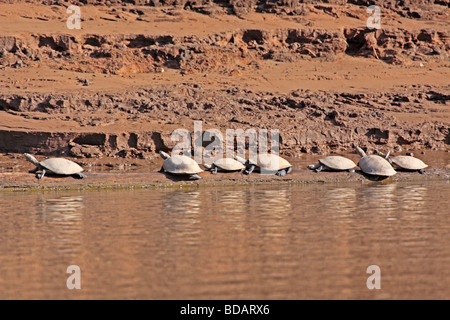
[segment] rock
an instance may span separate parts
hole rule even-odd
[[[73,144],[72,142],[72,146],[70,149],[70,155],[75,157],[82,158],[99,158],[103,156],[102,152],[98,146],[81,145]]]
[[[77,81],[80,83],[84,86],[88,86],[92,84],[92,81],[91,80],[77,77]]]
[[[12,65],[11,66],[12,68],[16,68],[17,69],[22,68],[26,66],[23,61],[19,59],[20,60],[18,60]]]

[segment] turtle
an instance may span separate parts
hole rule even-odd
[[[187,175],[195,179],[200,179],[202,178],[197,174],[204,171],[199,167],[198,163],[191,158],[187,156],[183,155],[175,155],[171,156],[163,151],[159,152],[164,161],[161,170],[158,172],[164,172],[166,171],[174,175]]]
[[[254,163],[249,160],[246,160],[238,156],[235,156],[235,159],[240,162],[246,166],[246,169],[242,172],[247,175],[248,175],[255,171],[274,174],[278,176],[284,176],[292,171],[292,165],[288,161],[277,155],[268,153],[260,153],[258,157],[257,161]]]
[[[49,158],[40,162],[33,156],[27,153],[24,154],[24,155],[28,161],[36,165],[35,169],[28,171],[31,173],[36,173],[36,178],[41,179],[45,176],[46,173],[57,175],[72,176],[79,179],[83,179],[87,176],[81,172],[85,171],[81,166],[74,162],[64,158]],[[36,172],[41,171],[41,174]]]
[[[218,171],[231,172],[237,171],[241,171],[246,168],[245,165],[238,161],[232,158],[219,158],[210,165],[208,164],[203,164],[207,169],[211,171],[212,174],[216,174]]]
[[[338,171],[344,171],[355,172],[354,168],[356,167],[356,164],[351,160],[347,158],[340,156],[327,156],[327,157],[320,159],[318,163],[314,165],[309,165],[306,167],[317,172],[319,172],[325,169],[325,170]]]
[[[358,154],[362,157],[359,162],[358,165],[365,174],[376,176],[386,176],[384,177],[392,176],[396,174],[396,172],[388,161],[384,158],[378,155],[367,155],[360,147],[356,146],[356,150]]]
[[[381,152],[377,151],[377,152],[380,156],[385,158],[394,168],[399,169],[410,171],[417,171],[422,174],[426,172],[423,170],[429,166],[426,164],[421,160],[417,158],[415,158],[413,153],[410,153],[410,155],[400,156],[389,157],[390,152],[386,155]]]

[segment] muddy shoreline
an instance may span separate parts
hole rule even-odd
[[[355,173],[335,172],[322,172],[318,174],[302,170],[298,170],[285,177],[265,176],[254,175],[247,177],[241,174],[226,173],[219,173],[215,176],[204,174],[202,180],[191,181],[184,179],[171,177],[167,174],[153,173],[123,173],[119,174],[99,173],[90,174],[85,180],[78,180],[70,177],[66,178],[46,177],[45,180],[39,181],[31,174],[0,174],[1,185],[0,192],[39,191],[89,190],[145,189],[160,188],[196,188],[257,185],[261,186],[291,184],[312,184],[316,183],[329,184],[359,184],[405,182],[450,181],[450,169],[433,169],[422,175],[415,173],[399,172],[393,177],[380,181],[373,181],[359,171]]]
[[[141,161],[129,162],[127,167],[118,159],[104,159],[100,162],[84,162],[87,178],[81,180],[70,177],[47,176],[40,180],[36,179],[34,174],[28,173],[32,166],[21,158],[15,159],[0,157],[0,162],[4,165],[8,163],[9,171],[0,173],[0,192],[29,191],[94,190],[99,190],[157,188],[194,188],[255,185],[263,186],[289,184],[313,184],[317,183],[330,184],[360,184],[405,182],[440,181],[450,181],[450,166],[441,167],[448,162],[448,153],[441,153],[439,161],[433,166],[426,169],[425,174],[414,172],[397,171],[397,174],[389,178],[377,181],[358,170],[354,173],[346,172],[328,172],[324,171],[317,173],[306,168],[306,163],[312,163],[318,158],[313,156],[306,159],[289,159],[293,164],[293,172],[284,177],[280,177],[273,175],[262,175],[255,173],[248,176],[238,172],[234,173],[218,173],[214,175],[207,171],[201,173],[202,180],[191,180],[187,178],[158,172],[163,160],[158,158],[153,161]],[[356,155],[345,155],[357,160]],[[435,155],[428,155],[430,159]]]

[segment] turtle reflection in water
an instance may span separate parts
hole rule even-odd
[[[28,161],[36,165],[35,169],[28,171],[31,173],[36,173],[36,177],[39,179],[42,179],[46,173],[56,175],[68,176],[72,176],[79,179],[83,179],[87,176],[82,173],[84,169],[76,163],[72,161],[62,158],[51,158],[44,160],[40,162],[33,156],[27,153],[24,154],[24,155]],[[36,172],[41,171],[41,174]]]

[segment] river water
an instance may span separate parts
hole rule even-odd
[[[153,189],[143,190],[0,193],[0,299],[421,299],[450,299],[450,181],[399,183],[281,185],[184,189]],[[69,265],[76,265],[80,267],[81,290],[69,290],[66,285]],[[370,265],[378,265],[380,289],[367,289],[367,279],[372,275],[366,271]]]

